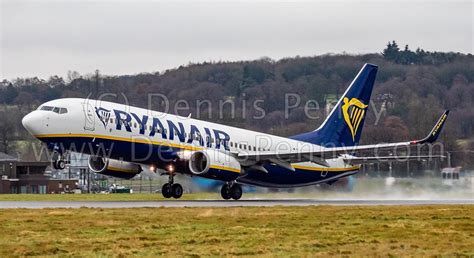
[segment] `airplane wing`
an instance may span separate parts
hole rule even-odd
[[[384,162],[397,161],[401,162],[405,161],[414,160],[420,160],[438,158],[445,158],[445,156],[441,155],[420,155],[418,156],[383,156],[361,157],[357,157],[353,156],[349,157],[343,157],[343,160],[347,163],[353,165],[372,163]]]
[[[321,165],[327,166],[326,159],[330,159],[339,157],[344,154],[353,154],[364,151],[378,151],[395,150],[401,148],[408,148],[426,143],[432,143],[436,141],[439,135],[449,113],[449,110],[446,110],[435,125],[429,134],[424,139],[402,142],[365,145],[342,147],[334,147],[330,148],[322,147],[310,151],[294,152],[273,152],[241,153],[237,155],[239,159],[259,161],[268,161],[279,164],[282,163],[284,167],[286,162],[289,163],[311,161]],[[375,162],[373,158],[371,162]],[[415,156],[414,156],[416,158],[420,158]]]

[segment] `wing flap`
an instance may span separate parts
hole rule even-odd
[[[441,155],[420,155],[418,156],[384,156],[362,157],[345,157],[343,158],[345,162],[353,165],[360,164],[387,162],[394,161],[401,162],[413,160],[418,160],[438,158],[445,158],[445,156]]]

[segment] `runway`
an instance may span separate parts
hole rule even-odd
[[[474,205],[474,199],[460,199],[438,200],[365,200],[361,199],[347,200],[328,200],[306,199],[247,199],[236,201],[214,200],[170,200],[148,201],[0,201],[0,209],[24,208],[29,209],[56,208],[149,208],[172,207],[262,207],[285,206],[318,206],[322,205],[345,206],[373,206],[377,205],[396,206],[400,205],[404,206],[409,205]]]

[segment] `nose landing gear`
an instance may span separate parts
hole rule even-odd
[[[231,199],[238,200],[242,197],[242,192],[243,194],[242,188],[239,184],[235,183],[227,183],[223,185],[221,189],[221,195],[223,199],[227,200]]]
[[[52,167],[57,170],[61,170],[65,169],[66,165],[66,163],[63,157],[63,155],[56,151],[53,154],[51,162],[52,163]]]

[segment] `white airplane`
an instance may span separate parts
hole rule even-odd
[[[242,195],[241,183],[265,187],[293,187],[306,186],[325,182],[330,184],[341,178],[357,173],[362,163],[402,159],[415,159],[423,156],[393,157],[358,157],[354,155],[361,151],[393,150],[401,147],[405,148],[435,141],[438,137],[448,115],[448,110],[443,114],[429,135],[421,140],[372,145],[358,145],[378,67],[371,64],[365,64],[321,126],[313,131],[287,138],[159,112],[105,101],[75,98],[59,99],[42,104],[38,109],[26,115],[22,121],[24,127],[35,137],[45,143],[50,150],[54,152],[52,163],[55,168],[61,169],[65,167],[64,156],[70,151],[90,154],[89,167],[93,172],[128,179],[142,172],[142,166],[148,166],[154,171],[161,168],[169,178],[169,182],[163,185],[162,193],[165,198],[181,198],[184,189],[173,180],[176,173],[213,179],[223,181],[221,194],[224,199],[240,199]]]

